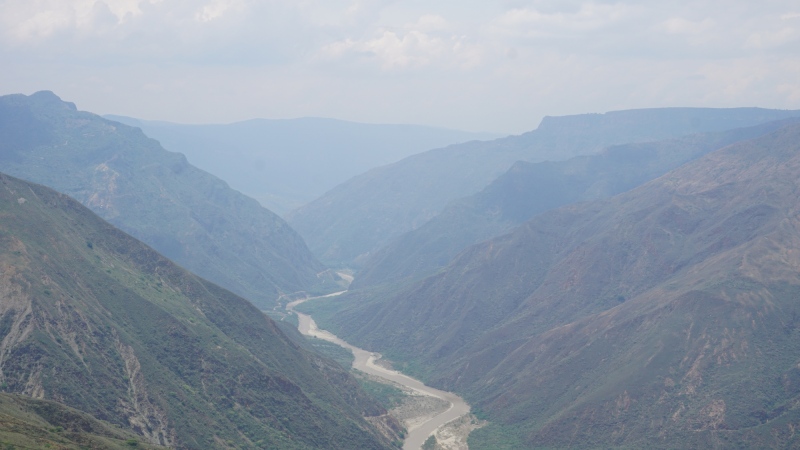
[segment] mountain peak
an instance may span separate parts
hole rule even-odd
[[[78,111],[75,103],[63,101],[60,97],[53,92],[48,90],[42,90],[34,93],[29,96],[30,99],[38,104],[42,105],[53,106],[57,105],[64,106],[74,111]]]
[[[250,198],[232,189],[223,181],[189,164],[184,155],[167,151],[156,141],[146,137],[140,129],[113,122],[90,113],[76,110],[74,104],[63,101],[50,91],[42,91],[29,96],[18,95],[0,97],[0,155],[5,173],[49,186],[69,195],[118,226],[190,270],[266,308],[273,306],[279,295],[307,289],[320,283],[317,274],[325,269],[311,254],[302,240],[282,219]]]

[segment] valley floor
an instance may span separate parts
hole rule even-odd
[[[287,304],[286,309],[298,315],[298,329],[304,335],[326,340],[352,351],[354,356],[353,368],[367,374],[371,380],[394,385],[407,393],[400,405],[392,409],[391,414],[403,422],[409,432],[404,443],[404,450],[418,450],[432,434],[438,443],[437,449],[447,450],[466,449],[466,438],[472,430],[480,427],[477,421],[470,413],[470,407],[463,399],[452,393],[438,390],[425,385],[421,382],[394,370],[382,363],[380,355],[353,346],[327,331],[319,329],[313,319],[308,315],[295,311],[294,307],[310,299],[300,299]]]

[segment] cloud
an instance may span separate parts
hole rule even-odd
[[[40,42],[64,31],[71,31],[83,34],[100,34],[112,27],[120,26],[142,15],[142,4],[158,4],[162,0],[117,0],[113,1],[85,0],[62,1],[56,0],[40,0],[35,2],[20,0],[9,0],[0,4],[0,15],[3,25],[5,38],[17,43]]]
[[[195,14],[195,19],[200,22],[206,23],[223,17],[228,11],[235,9],[240,11],[244,9],[244,2],[237,0],[216,0],[201,7]]]
[[[451,29],[451,25],[445,18],[440,15],[434,14],[427,14],[420,17],[412,27],[418,30],[426,32],[439,32]]]
[[[613,4],[604,4],[589,2],[583,4],[575,11],[564,11],[544,12],[535,8],[515,8],[505,12],[490,22],[487,28],[491,33],[519,38],[532,39],[566,37],[589,34],[613,27],[635,16],[636,6],[619,3]]]
[[[441,37],[425,33],[419,30],[412,30],[400,32],[385,29],[380,35],[374,38],[358,41],[350,39],[334,42],[323,47],[320,52],[322,57],[328,60],[338,60],[350,57],[358,57],[375,58],[384,70],[416,68],[426,67],[432,65],[452,64],[468,67],[478,64],[480,59],[479,50],[464,42],[466,37],[453,35],[446,37]]]
[[[770,49],[780,47],[792,43],[797,44],[800,39],[800,29],[791,27],[784,27],[780,29],[767,31],[761,31],[750,34],[745,42],[744,47],[750,49]]]
[[[367,61],[375,60],[383,70],[415,69],[433,66],[453,68],[470,68],[480,64],[482,57],[482,48],[463,34],[459,34],[445,18],[436,14],[426,14],[419,17],[414,21],[392,29],[387,28],[376,30],[373,35],[362,39],[347,38],[324,45],[319,52],[320,59],[327,61],[351,61],[356,60]]]
[[[714,20],[707,18],[700,21],[693,21],[680,17],[673,17],[661,23],[658,28],[669,34],[684,35],[690,34],[689,35],[702,33],[711,30],[715,24]]]
[[[789,8],[753,6],[738,1],[723,9],[715,1],[678,2],[650,7],[631,1],[529,1],[506,9],[500,2],[478,6],[467,3],[373,0],[301,0],[289,2],[278,0],[70,0],[0,0],[0,44],[5,50],[15,49],[26,58],[67,59],[104,64],[111,59],[158,63],[179,61],[195,64],[314,64],[320,61],[348,64],[358,60],[360,68],[379,67],[384,70],[404,70],[428,67],[471,68],[493,63],[502,55],[517,55],[516,61],[523,64],[525,56],[550,51],[579,55],[602,54],[612,57],[655,56],[683,53],[706,57],[743,50],[783,50],[796,39],[796,12]]]
[[[758,3],[744,0],[680,0],[658,3],[629,0],[506,0],[499,2],[468,0],[152,0],[0,0],[0,85],[10,92],[50,89],[88,109],[180,121],[223,121],[263,115],[274,117],[298,115],[335,116],[353,120],[425,122],[445,126],[522,131],[535,125],[542,115],[664,105],[731,106],[742,104],[800,109],[800,66],[796,63],[800,46],[800,17],[795,0],[772,0]]]

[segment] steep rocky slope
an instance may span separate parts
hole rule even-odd
[[[100,218],[71,198],[44,187],[3,175],[0,179],[0,383],[5,391],[63,403],[140,434],[145,441],[172,447],[197,449],[218,448],[391,448],[389,440],[378,433],[363,417],[381,417],[386,411],[360,390],[356,381],[336,364],[300,348],[249,302],[188,272]]]
[[[188,164],[183,155],[166,151],[155,141],[148,138],[138,129],[103,119],[90,113],[77,111],[73,104],[62,101],[51,92],[40,92],[30,96],[14,95],[0,97],[0,164],[6,173],[49,186],[78,200],[104,218],[190,270],[264,307],[272,306],[279,294],[307,289],[324,281],[316,275],[326,269],[311,255],[302,239],[284,221],[249,198],[231,189],[221,180]]]
[[[477,448],[588,448],[607,447],[658,448],[794,447],[799,445],[794,431],[800,423],[800,303],[800,195],[800,126],[793,125],[756,139],[725,147],[611,200],[574,205],[541,214],[509,234],[468,248],[440,272],[391,297],[360,302],[348,297],[317,305],[319,323],[353,342],[386,353],[433,384],[462,392],[492,424],[475,432],[470,444]]]
[[[471,142],[428,151],[367,172],[341,184],[316,200],[288,214],[286,219],[305,239],[313,253],[324,262],[333,265],[360,266],[373,253],[401,234],[416,229],[438,214],[450,201],[479,192],[518,161],[538,162],[564,160],[575,156],[595,153],[610,145],[657,140],[703,132],[719,131],[750,126],[800,115],[799,111],[785,111],[750,108],[726,109],[668,108],[621,111],[598,114],[545,118],[536,130],[521,135],[485,142]]]

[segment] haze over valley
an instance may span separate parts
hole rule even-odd
[[[329,2],[166,1],[0,1],[0,309],[0,449],[332,449],[479,450],[577,448],[799,448],[800,418],[800,10],[791,2],[676,2],[657,6],[628,1],[437,3],[345,0]]]

